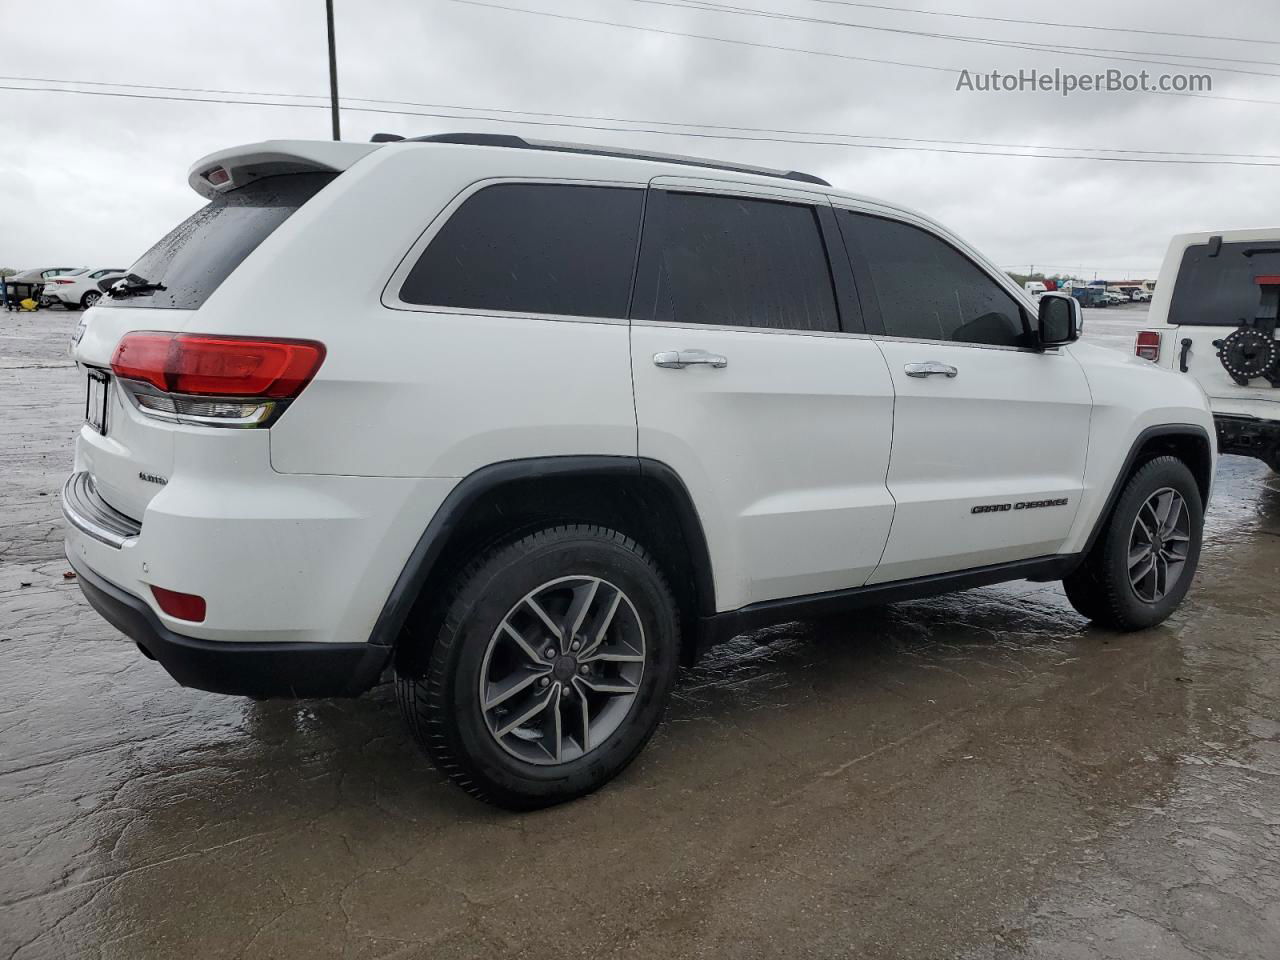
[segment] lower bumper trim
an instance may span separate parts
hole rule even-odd
[[[155,660],[182,686],[218,693],[251,697],[255,699],[342,697],[356,696],[373,687],[390,660],[392,648],[365,643],[262,642],[224,642],[193,638],[170,632],[142,600],[105,580],[82,564],[69,557],[82,591],[91,606],[112,625],[137,643],[146,655]]]

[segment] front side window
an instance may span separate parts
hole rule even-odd
[[[644,200],[644,189],[563,184],[509,183],[483,187],[458,208],[430,242],[406,277],[399,298],[409,304],[532,314],[626,318]]]
[[[839,324],[831,272],[815,208],[802,204],[691,193],[664,193],[655,195],[655,215],[647,221],[641,275],[647,288],[638,291],[635,318],[673,322],[812,331],[837,331]]]
[[[1033,346],[1029,326],[1019,303],[983,270],[944,240],[924,230],[901,222],[840,210],[839,222],[851,247],[860,251],[879,304],[886,336],[986,345]]]
[[[1273,242],[1222,242],[1216,251],[1208,244],[1195,245],[1187,248],[1183,256],[1170,303],[1168,322],[1174,325],[1203,325],[1234,326],[1241,322],[1254,320],[1259,312],[1262,290],[1257,281],[1258,277],[1280,275],[1280,244]]]

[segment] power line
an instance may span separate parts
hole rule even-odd
[[[685,38],[697,39],[734,45],[799,53],[836,59],[901,66],[959,75],[959,69],[926,64],[867,57],[728,38],[625,23],[504,5],[476,0],[446,0],[450,2],[504,11],[535,15],[554,19],[592,24]]]
[[[1247,167],[1280,167],[1280,163],[1252,162],[1229,159],[1192,159],[1135,157],[1069,156],[1058,154],[1018,153],[994,150],[976,150],[936,146],[913,146],[883,143],[850,143],[846,141],[745,136],[722,133],[689,132],[640,127],[607,126],[556,121],[518,120],[523,125],[579,129],[622,134],[644,134],[742,142],[771,143],[965,155],[1064,160],[1085,160],[1101,162],[1183,165],[1221,165]],[[330,109],[326,103],[285,103],[274,101],[210,98],[43,87],[0,85],[0,90],[54,93],[174,102],[193,102],[305,109]],[[412,111],[375,107],[348,107],[349,111],[377,114],[471,121],[511,123],[510,118],[450,113]]]
[[[870,62],[959,75],[960,69],[912,62],[861,57],[829,51],[815,50],[660,28],[517,7],[481,0],[445,0],[452,3],[569,21],[684,38],[697,39],[738,46],[775,50],[843,60]],[[1280,100],[1236,97],[1222,95],[1167,91],[1147,91],[1161,95],[1280,106]],[[1175,64],[1185,68],[1187,64]]]
[[[851,0],[812,0],[812,2],[901,13],[935,16],[980,21],[1106,32],[1127,33],[1188,39],[1199,39],[1272,45],[1280,45],[1280,40],[1204,34],[1192,34],[1132,27],[1120,27],[999,17],[902,7]]]
[[[836,137],[860,140],[879,140],[893,142],[1031,150],[1135,154],[1157,156],[1215,157],[1280,160],[1280,154],[1236,153],[1213,151],[1184,151],[1044,144],[1029,144],[883,135],[867,135],[836,132],[712,124],[654,119],[561,113],[480,106],[343,96],[344,102],[416,107],[439,110],[458,110],[519,116],[530,116],[624,124],[643,124],[745,133],[778,134],[800,137]],[[58,78],[0,75],[0,81],[18,81],[26,83],[50,83],[232,95],[240,97],[281,97],[305,99],[328,99],[324,95],[269,91],[244,90]]]
[[[1062,44],[1045,44],[1032,41],[998,40],[836,20],[786,12],[697,0],[626,0],[647,5],[824,25],[973,44],[1054,53],[1070,56],[1206,70],[1274,78],[1280,78],[1280,73],[1268,72],[1192,63],[1184,64],[1148,58],[1163,56],[1189,58],[1197,55],[1109,48],[1087,47]],[[1280,66],[1277,62],[1244,60],[1207,56],[1200,59],[1222,60],[1229,63],[1244,63],[1269,66]],[[1137,54],[1143,56],[1135,57],[1112,56],[1108,54]]]

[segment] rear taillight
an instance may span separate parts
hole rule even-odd
[[[316,341],[235,337],[145,331],[127,334],[118,344],[111,361],[112,371],[143,413],[162,419],[222,426],[254,427],[269,426],[310,382],[325,358],[325,347]]]
[[[56,279],[49,282],[59,285],[68,285],[74,283],[74,280],[62,279]]]
[[[1135,341],[1135,354],[1139,357],[1154,362],[1158,362],[1160,354],[1161,340],[1161,335],[1159,331],[1145,330],[1137,333]]]

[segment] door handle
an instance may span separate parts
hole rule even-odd
[[[702,350],[665,351],[654,354],[653,361],[656,366],[669,369],[681,369],[693,365],[704,365],[719,369],[727,367],[727,357]]]
[[[924,378],[932,376],[944,376],[948,379],[958,377],[958,371],[956,367],[936,361],[909,363],[905,364],[905,371],[908,376],[918,378]]]
[[[1188,358],[1194,341],[1190,338],[1185,338],[1181,340],[1181,349],[1179,359],[1179,367],[1181,373],[1188,373]]]

